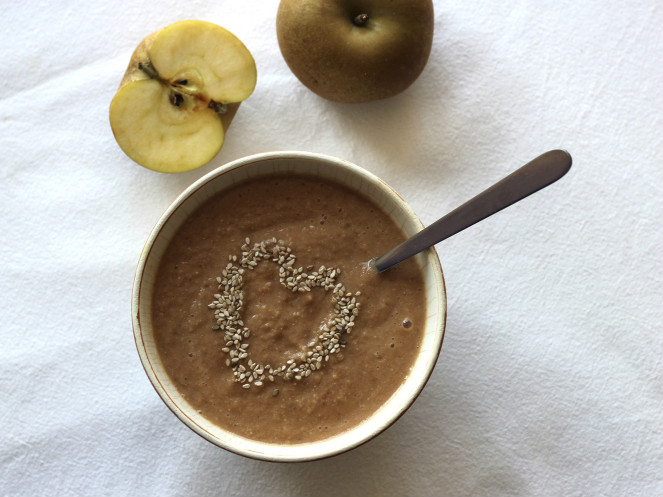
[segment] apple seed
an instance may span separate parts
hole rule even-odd
[[[182,78],[171,83],[164,80],[160,75],[149,59],[147,61],[138,63],[138,68],[146,74],[150,79],[154,79],[171,88],[169,99],[171,104],[176,107],[181,107],[184,102],[183,94],[199,98],[195,91],[185,87],[189,83],[188,79]]]
[[[170,101],[171,104],[176,107],[180,107],[184,101],[184,100],[183,96],[179,93],[173,92],[171,92],[169,97]]]

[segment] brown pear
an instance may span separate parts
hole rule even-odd
[[[329,100],[345,103],[360,103],[388,98],[404,91],[419,77],[427,62],[431,51],[434,28],[434,12],[432,0],[281,0],[277,14],[276,24],[279,47],[288,66],[299,80],[312,91]]]

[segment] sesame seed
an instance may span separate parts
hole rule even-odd
[[[252,383],[257,386],[262,386],[264,381],[274,382],[278,378],[300,381],[322,368],[323,356],[326,363],[331,355],[337,353],[347,345],[341,340],[343,335],[350,333],[355,324],[354,320],[360,308],[356,298],[361,292],[349,293],[343,284],[335,280],[341,273],[340,268],[328,268],[322,264],[316,272],[313,265],[295,268],[296,258],[291,248],[277,243],[276,238],[254,243],[250,249],[250,239],[246,237],[242,246],[240,259],[235,255],[228,255],[228,263],[216,279],[222,294],[214,294],[214,301],[208,305],[216,319],[215,330],[224,330],[225,347],[220,350],[230,356],[225,362],[233,371],[234,381],[242,383],[242,388],[248,389]],[[297,365],[293,358],[280,366],[262,365],[248,358],[248,354],[250,329],[245,327],[242,320],[242,312],[244,299],[242,276],[246,268],[252,270],[262,261],[270,261],[277,264],[280,283],[293,292],[309,292],[317,286],[332,292],[333,311],[317,340],[309,346],[302,363]],[[243,364],[248,364],[250,373]],[[277,388],[272,395],[278,395]]]

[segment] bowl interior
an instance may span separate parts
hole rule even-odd
[[[419,355],[408,378],[385,404],[368,419],[353,429],[327,439],[310,443],[293,445],[272,444],[246,439],[225,430],[210,422],[181,397],[165,370],[157,352],[152,331],[151,295],[158,266],[168,244],[187,217],[212,196],[246,179],[274,173],[290,172],[317,176],[344,184],[373,199],[401,228],[409,236],[423,228],[421,222],[406,202],[387,185],[375,176],[361,168],[340,159],[307,152],[275,152],[252,156],[232,162],[206,175],[183,192],[164,213],[151,233],[141,255],[135,277],[132,301],[132,313],[135,338],[140,358],[150,380],[162,399],[180,420],[201,436],[219,446],[245,456],[274,461],[294,461],[313,460],[343,452],[369,440],[392,424],[412,403],[426,383],[438,358],[443,338],[446,319],[446,296],[442,271],[436,252],[432,248],[415,256],[424,274],[427,314],[424,336]]]

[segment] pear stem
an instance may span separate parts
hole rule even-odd
[[[362,14],[358,14],[353,20],[353,24],[354,24],[359,27],[365,26],[369,19],[369,15],[363,13]]]

